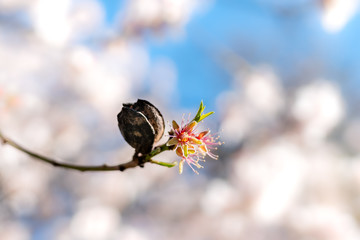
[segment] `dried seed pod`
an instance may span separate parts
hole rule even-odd
[[[161,113],[154,105],[149,102],[145,100],[138,99],[138,101],[134,104],[126,104],[124,105],[144,114],[148,121],[149,121],[155,132],[155,137],[154,141],[155,143],[159,141],[163,135],[165,127],[165,125],[163,117]]]
[[[138,152],[144,154],[148,153],[153,149],[153,144],[160,140],[164,132],[165,125],[163,117],[158,109],[153,105],[147,101],[139,99],[136,103],[132,104],[123,104],[123,107],[121,111],[117,116],[119,128],[125,140]]]

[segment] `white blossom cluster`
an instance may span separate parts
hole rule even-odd
[[[207,161],[207,166],[199,176],[190,170],[179,176],[176,170],[149,164],[142,168],[129,169],[124,172],[81,173],[53,167],[37,161],[7,145],[0,145],[0,240],[28,240],[33,239],[78,240],[149,240],[153,239],[296,240],[308,239],[329,240],[360,240],[360,119],[347,111],[345,96],[338,84],[325,77],[312,79],[307,82],[286,85],[271,65],[251,64],[230,50],[226,57],[230,62],[222,61],[231,76],[230,88],[214,97],[220,138],[226,143],[218,149],[219,161]],[[105,12],[101,2],[94,0],[0,0],[0,131],[29,149],[73,163],[88,165],[116,164],[130,160],[133,151],[122,139],[117,127],[116,116],[124,102],[133,102],[139,95],[155,104],[167,120],[181,111],[172,107],[173,101],[177,101],[178,87],[183,82],[177,77],[177,65],[169,59],[152,59],[146,45],[141,39],[148,33],[165,38],[169,35],[185,37],[187,25],[197,12],[209,5],[211,1],[169,0],[128,0],[118,12],[119,30],[105,25]],[[345,4],[340,1],[329,1],[322,13],[324,27],[336,32],[349,20],[358,1],[352,0]],[[176,156],[168,151],[156,157],[161,161],[172,162]],[[345,15],[339,23],[330,17],[340,11]],[[207,85],[203,91],[197,95],[206,94]],[[343,8],[334,8],[335,4],[340,4]]]

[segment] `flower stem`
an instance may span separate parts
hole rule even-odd
[[[175,162],[170,163],[166,162],[163,162],[155,160],[154,160],[151,158],[161,153],[162,152],[169,150],[173,150],[174,149],[173,146],[168,146],[166,142],[165,144],[160,145],[154,148],[154,150],[147,155],[145,159],[146,162],[151,162],[149,163],[157,164],[161,166],[164,166],[170,168],[175,166],[178,164]]]
[[[165,144],[160,145],[154,148],[155,149],[146,156],[146,161],[150,161],[152,157],[153,157],[159,154],[164,151],[171,150],[173,150],[173,147],[171,146],[167,146],[166,142]]]

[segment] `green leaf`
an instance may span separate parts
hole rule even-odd
[[[210,112],[201,116],[200,117],[199,122],[206,118],[207,117],[213,114],[215,112],[213,111],[211,112]]]
[[[202,114],[205,108],[204,104],[203,106],[203,101],[201,101],[199,108],[196,115],[195,116],[193,120],[194,121],[198,122],[200,121],[199,119],[201,118],[201,114]]]
[[[204,114],[202,115],[203,112],[205,108],[204,104],[203,106],[203,101],[201,101],[199,108],[196,115],[192,121],[199,122],[206,118],[207,117],[214,113],[213,111],[206,114]]]
[[[175,161],[171,163],[158,161],[154,160],[149,161],[154,164],[155,164],[166,167],[171,168],[177,165],[177,162]]]

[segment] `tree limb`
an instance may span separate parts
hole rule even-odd
[[[171,147],[166,146],[166,144],[161,145],[157,147],[151,152],[147,155],[143,156],[139,156],[139,155],[135,153],[132,160],[126,163],[115,165],[105,165],[107,164],[99,165],[80,165],[67,163],[58,161],[54,159],[34,152],[20,145],[14,141],[3,135],[0,130],[0,140],[4,143],[2,144],[7,144],[34,158],[35,159],[53,165],[54,167],[58,167],[68,169],[77,170],[82,172],[89,171],[123,171],[129,168],[133,168],[139,166],[143,167],[144,163],[149,162],[164,166],[171,167],[175,166],[175,163],[165,163],[157,161],[152,160],[151,158],[156,155],[162,152],[167,150],[171,150]]]

